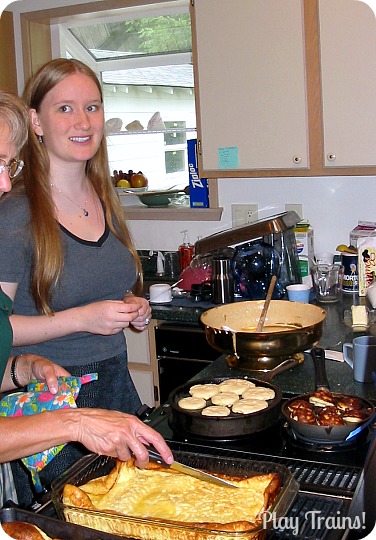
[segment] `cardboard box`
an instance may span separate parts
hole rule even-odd
[[[192,139],[187,141],[188,164],[189,180],[190,208],[209,208],[209,198],[208,183],[207,179],[201,178],[199,176],[197,161],[197,139]]]
[[[376,237],[368,237],[366,238],[362,238],[358,240],[358,269],[359,291],[359,296],[366,296],[366,289],[376,281]]]
[[[310,275],[310,270],[314,262],[314,231],[308,224],[307,226],[295,227],[295,236],[301,271],[302,277],[303,278]]]
[[[355,246],[353,247],[358,247],[358,241],[363,238],[372,236],[376,236],[376,222],[359,221],[357,226],[350,232],[350,245]]]

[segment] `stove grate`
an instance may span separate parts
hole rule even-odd
[[[272,529],[267,536],[267,540],[339,540],[343,538],[345,531],[341,526],[340,516],[346,516],[350,503],[347,499],[336,499],[310,494],[299,492],[294,502],[287,515],[281,521],[281,523],[275,523]]]
[[[231,449],[231,455],[245,459],[273,462],[284,465],[289,468],[300,485],[300,490],[311,492],[335,496],[347,497],[352,498],[361,475],[361,468],[350,466],[324,463],[277,456],[263,455]],[[196,453],[201,453],[228,457],[229,453],[228,449],[216,448],[183,442],[167,441],[172,450],[189,451]]]

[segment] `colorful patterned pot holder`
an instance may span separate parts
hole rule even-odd
[[[93,373],[78,377],[69,376],[58,378],[58,392],[54,395],[49,392],[48,387],[45,381],[33,380],[27,387],[27,391],[14,393],[8,395],[3,397],[0,402],[0,416],[12,417],[15,416],[25,416],[63,408],[77,408],[75,401],[79,393],[82,384],[88,383],[98,379],[98,373]],[[38,473],[61,451],[65,444],[63,444],[27,457],[23,458],[22,461],[31,474],[34,485],[37,492],[42,492],[43,490]]]

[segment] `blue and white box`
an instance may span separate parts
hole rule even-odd
[[[189,183],[190,205],[191,208],[209,208],[209,199],[208,182],[206,178],[200,178],[199,175],[197,163],[197,139],[192,139],[187,141],[188,164],[189,176]]]

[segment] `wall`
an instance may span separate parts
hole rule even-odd
[[[359,219],[370,221],[376,220],[374,208],[376,200],[376,182],[374,177],[327,177],[323,178],[298,178],[254,179],[219,179],[219,204],[225,208],[221,222],[201,222],[135,221],[128,223],[138,249],[149,249],[174,250],[181,243],[182,237],[181,231],[187,228],[192,242],[196,241],[198,236],[205,236],[231,227],[231,204],[248,202],[258,204],[261,218],[283,211],[285,203],[303,205],[303,217],[311,222],[315,232],[315,251],[333,251],[338,243],[348,243],[349,233]],[[41,0],[24,0],[12,3],[9,9],[15,13],[46,7],[46,3]],[[48,0],[49,7],[76,4],[75,0]],[[92,0],[80,0],[80,3],[86,3]]]
[[[350,230],[357,224],[358,220],[376,221],[376,177],[322,177],[316,178],[223,179],[218,179],[219,193],[219,205],[225,207],[221,222],[173,222],[137,221],[129,222],[130,229],[138,249],[156,249],[169,250],[176,249],[182,239],[181,231],[187,228],[192,244],[196,241],[199,235],[203,237],[231,227],[231,204],[236,203],[243,204],[247,202],[258,204],[260,219],[285,211],[284,204],[303,204],[303,218],[309,220],[315,231],[315,253],[327,251],[333,252],[339,243],[348,243]]]

